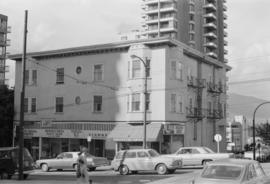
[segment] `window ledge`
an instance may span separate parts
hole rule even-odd
[[[65,113],[63,112],[55,112],[56,115],[63,115]]]

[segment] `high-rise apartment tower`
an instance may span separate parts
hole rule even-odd
[[[227,59],[223,56],[227,54],[227,50],[223,48],[228,44],[225,39],[228,33],[224,30],[227,28],[227,24],[223,21],[227,19],[226,11],[228,10],[225,4],[227,0],[143,0],[142,6],[143,12],[143,35],[148,38],[163,37],[170,37],[178,40],[202,52],[211,57],[223,62],[227,63]]]
[[[6,59],[7,55],[6,48],[10,45],[10,41],[11,40],[7,39],[7,33],[10,33],[10,28],[11,27],[7,26],[8,17],[4,15],[0,14],[0,86],[5,84],[6,79],[5,78],[5,73],[7,72]]]

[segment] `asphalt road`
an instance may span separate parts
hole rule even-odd
[[[174,183],[188,184],[196,174],[200,172],[202,168],[189,168],[181,169],[177,170],[174,174],[163,175],[159,175],[154,172],[143,172],[136,174],[124,176],[120,175],[116,172],[107,168],[100,168],[94,172],[89,172],[90,177],[93,181],[93,184],[144,184],[149,183],[153,184]],[[39,170],[34,171],[27,180],[18,181],[16,176],[13,177],[12,180],[0,180],[0,184],[76,184],[75,171],[57,171],[43,172]],[[266,173],[266,174],[270,175],[270,163],[263,163],[262,165]]]
[[[189,178],[194,175],[194,171],[197,172],[200,170],[196,168],[186,169],[182,169],[178,170],[173,174],[163,175],[159,175],[154,172],[140,172],[137,174],[123,176],[118,173],[113,171],[106,168],[102,169],[102,168],[93,172],[89,172],[90,176],[94,184],[132,184],[143,184],[151,182],[157,182],[161,180],[170,178],[182,175],[186,177],[184,178]],[[56,171],[44,172],[37,170],[31,174],[27,180],[21,181],[17,181],[17,176],[13,176],[12,180],[1,180],[0,184],[15,184],[19,183],[30,184],[34,183],[43,184],[47,184],[51,183],[56,184],[72,184],[76,183],[75,172],[73,171]]]

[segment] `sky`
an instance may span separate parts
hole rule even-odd
[[[23,38],[24,10],[28,9],[28,31],[27,52],[40,51],[104,43],[113,42],[118,39],[118,33],[122,32],[126,32],[133,29],[139,29],[142,21],[141,14],[141,0],[0,0],[0,13],[8,16],[8,23],[12,28],[12,33],[8,34],[11,41],[11,46],[7,49],[11,54],[22,53]],[[229,87],[229,92],[270,100],[270,22],[270,0],[227,0],[226,4],[228,8],[227,12],[228,18],[225,22],[229,25],[227,29],[228,35],[228,45],[226,49],[228,50],[228,63],[233,69],[227,74],[229,78],[229,82],[232,83]],[[236,84],[233,82],[260,79],[268,79],[264,82],[255,82]],[[14,82],[14,67],[11,67],[8,75],[11,86]],[[9,65],[14,65],[10,61]]]

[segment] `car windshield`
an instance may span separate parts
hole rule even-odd
[[[149,150],[148,152],[151,157],[155,157],[159,156],[159,152],[158,154],[155,150]]]
[[[241,175],[242,169],[243,168],[239,166],[223,165],[208,165],[204,170],[201,176],[203,178],[221,179],[226,179],[233,180],[237,179]]]

